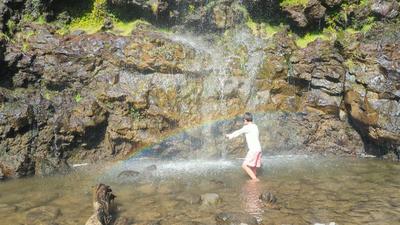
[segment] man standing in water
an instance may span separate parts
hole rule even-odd
[[[245,159],[241,167],[247,172],[247,174],[251,177],[252,181],[260,181],[256,176],[256,171],[261,165],[261,146],[259,140],[259,131],[257,125],[253,123],[253,118],[252,113],[246,112],[243,119],[244,121],[244,126],[240,129],[230,134],[225,135],[227,138],[231,139],[240,135],[244,133],[246,138],[248,149]]]

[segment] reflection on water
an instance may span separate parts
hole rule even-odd
[[[258,221],[262,221],[261,215],[262,215],[264,211],[263,209],[261,200],[259,198],[263,190],[261,184],[258,182],[256,182],[249,181],[244,183],[241,194],[243,199],[244,210],[255,217]]]
[[[187,224],[192,220],[206,224],[215,224],[214,217],[217,212],[248,212],[266,224],[328,224],[332,222],[339,224],[374,224],[385,225],[400,224],[400,164],[377,160],[327,159],[305,156],[281,156],[264,158],[263,172],[260,176],[261,182],[255,183],[246,182],[248,178],[240,168],[241,160],[204,161],[157,161],[149,159],[134,160],[114,165],[93,165],[85,167],[79,167],[77,171],[66,176],[60,176],[14,180],[0,183],[0,210],[1,224],[84,224],[92,213],[92,187],[100,181],[110,185],[117,196],[119,214],[137,221],[161,220],[163,225],[180,223]],[[265,208],[258,198],[262,192],[271,192],[277,197],[280,210]],[[204,193],[217,193],[223,201],[215,206],[201,207],[198,198]],[[118,176],[123,170],[133,170],[138,171],[131,176]],[[151,165],[155,165],[157,169],[149,169]]]

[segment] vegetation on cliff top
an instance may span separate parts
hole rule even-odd
[[[306,6],[308,2],[308,0],[280,0],[280,6],[284,7],[285,6],[292,6],[297,5]]]

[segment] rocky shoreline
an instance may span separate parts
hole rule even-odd
[[[398,158],[400,150],[400,54],[398,50],[400,45],[397,17],[395,0],[391,12],[381,12],[381,16],[394,20],[379,23],[366,33],[344,33],[331,40],[317,39],[301,49],[295,42],[295,37],[287,27],[268,37],[251,29],[234,15],[242,11],[234,7],[225,13],[225,17],[212,16],[205,24],[211,31],[196,33],[178,26],[174,32],[164,32],[151,25],[140,25],[127,36],[117,35],[106,31],[93,34],[77,31],[64,35],[59,34],[53,24],[23,23],[11,40],[2,35],[0,41],[0,66],[1,70],[0,101],[0,177],[7,178],[50,174],[66,171],[73,162],[120,159],[145,146],[149,146],[162,157],[188,157],[194,150],[199,157],[220,157],[222,147],[225,154],[235,156],[243,154],[244,144],[242,139],[228,145],[223,140],[224,132],[240,127],[240,121],[236,117],[246,111],[256,112],[259,126],[267,131],[263,137],[266,152],[273,154],[282,152],[345,155],[357,155],[370,154],[394,159]],[[229,4],[239,4],[235,1],[221,1],[212,12]],[[8,8],[1,16],[9,21],[13,12]],[[206,126],[202,124],[214,120],[221,121]],[[187,16],[184,21],[177,24],[187,26]],[[164,138],[177,133],[173,138]]]

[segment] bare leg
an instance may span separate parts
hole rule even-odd
[[[255,176],[257,176],[257,167],[251,167],[252,170]]]
[[[259,180],[256,176],[251,168],[245,164],[242,164],[242,167],[251,178],[251,179],[255,181],[259,181]]]

